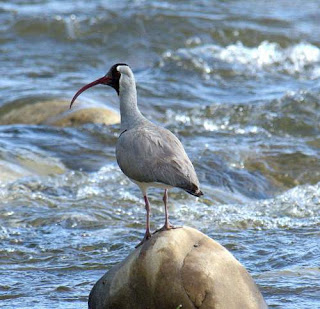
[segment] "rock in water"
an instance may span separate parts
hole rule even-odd
[[[0,125],[21,124],[49,125],[54,126],[65,127],[69,126],[70,127],[79,126],[88,123],[93,123],[109,125],[115,124],[120,122],[120,118],[119,114],[103,105],[97,104],[90,104],[79,102],[76,108],[69,110],[70,101],[60,100],[52,100],[36,101],[34,102],[29,100],[13,102],[0,108]]]
[[[152,238],[134,251],[122,262],[111,269],[94,285],[89,297],[89,309],[174,309],[178,308],[187,309],[257,309],[268,308],[254,281],[242,265],[235,259],[231,253],[215,241],[197,230],[187,227],[156,233]]]

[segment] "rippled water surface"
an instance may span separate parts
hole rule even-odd
[[[217,240],[232,252],[250,272],[259,286],[270,308],[320,308],[320,26],[320,5],[317,1],[88,1],[21,0],[1,2],[0,112],[42,100],[69,100],[79,87],[103,75],[114,62],[130,63],[136,75],[140,107],[148,118],[174,132],[182,141],[196,168],[205,196],[198,199],[173,189],[169,196],[171,218],[175,224],[195,227]],[[107,270],[125,257],[141,239],[144,232],[145,213],[140,192],[120,171],[115,160],[115,143],[121,127],[92,124],[67,128],[30,124],[0,125],[0,308],[86,308],[87,297],[93,285]],[[118,110],[117,97],[112,89],[98,87],[82,94],[82,101],[101,104]],[[150,190],[153,230],[163,223],[163,209],[160,190]]]

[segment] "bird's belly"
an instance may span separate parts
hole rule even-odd
[[[141,182],[134,180],[130,178],[129,178],[133,183],[137,184],[145,196],[145,192],[146,193],[148,188],[151,187],[166,189],[170,189],[174,187],[171,186],[163,183],[157,182]]]

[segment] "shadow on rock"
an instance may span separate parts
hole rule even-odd
[[[232,254],[218,243],[197,230],[187,227],[158,233],[140,247],[134,250],[125,260],[108,271],[94,286],[89,297],[89,309],[176,309],[177,307],[185,309],[212,309],[216,308],[223,309],[256,309],[268,308],[254,281],[242,265],[234,258]]]

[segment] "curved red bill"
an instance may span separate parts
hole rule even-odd
[[[74,96],[70,104],[70,110],[74,102],[81,93],[94,86],[100,84],[107,84],[110,79],[110,77],[105,76],[103,77],[98,79],[86,85],[79,90],[78,91]]]

